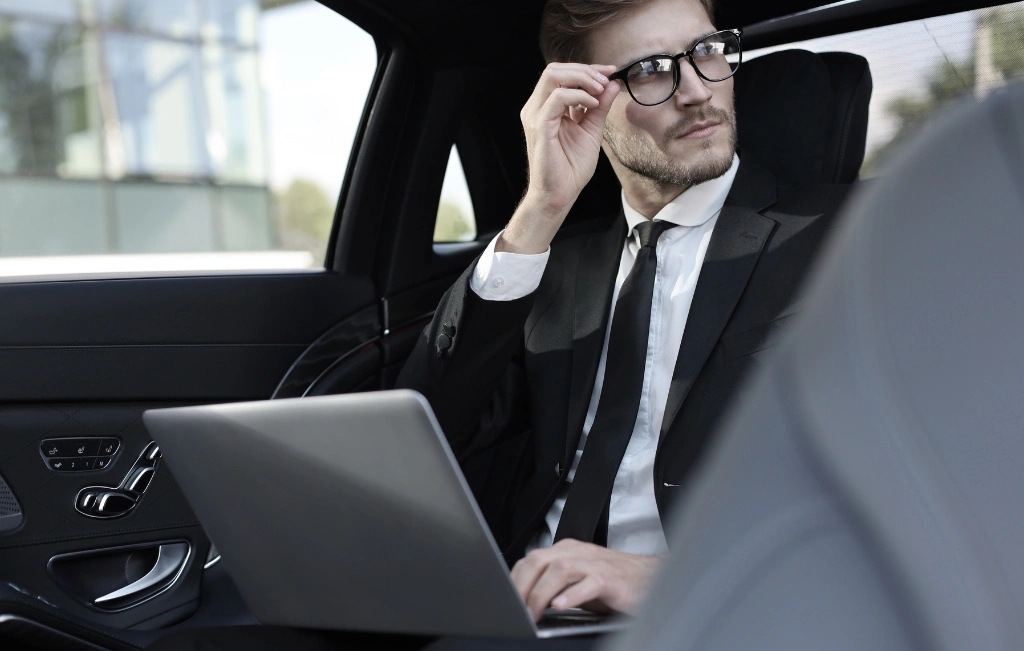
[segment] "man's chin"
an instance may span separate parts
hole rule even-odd
[[[677,155],[676,160],[684,161],[684,166],[692,185],[697,185],[721,177],[731,168],[735,152],[735,148],[727,138],[721,142],[712,142],[708,139],[697,142],[697,146],[688,148],[685,152],[671,152]]]
[[[720,160],[725,159],[731,160],[735,149],[733,142],[728,129],[720,128],[716,132],[704,138],[697,139],[689,138],[675,138],[669,145],[667,153],[677,160],[686,161],[693,161],[711,158]]]

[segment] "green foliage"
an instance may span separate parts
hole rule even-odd
[[[998,18],[993,26],[994,56],[996,66],[1003,74],[1006,79],[1019,79],[1024,78],[1024,8],[1017,7],[1016,9],[1008,9],[1004,8],[997,14]]]
[[[316,260],[324,260],[334,216],[334,204],[323,189],[313,181],[299,178],[294,180],[283,193],[273,193],[273,201],[278,243],[281,248],[288,250],[308,250]]]
[[[867,159],[862,169],[862,176],[871,176],[879,164],[902,145],[931,114],[957,99],[972,92],[975,86],[975,59],[973,55],[958,63],[945,58],[928,76],[926,93],[922,96],[905,95],[891,100],[885,107],[886,111],[896,122],[896,128],[890,141],[873,152]],[[1019,7],[1001,7],[993,15],[992,42],[992,53],[995,66],[1006,80],[1024,78],[1024,10]]]
[[[465,241],[476,236],[476,228],[457,205],[446,201],[440,201],[438,209],[433,239],[434,242],[450,242]]]
[[[6,144],[12,159],[3,162],[8,171],[53,173],[64,156],[58,141],[58,100],[51,79],[69,40],[70,28],[41,28],[34,36],[36,40],[27,47],[17,40],[13,22],[3,18],[0,22],[0,113],[6,126]],[[33,46],[41,58],[43,73],[34,75],[30,59],[31,52],[26,52]]]

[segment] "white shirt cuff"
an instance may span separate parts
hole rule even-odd
[[[488,245],[479,260],[470,282],[471,290],[484,300],[503,301],[512,301],[529,295],[538,288],[550,253],[550,248],[542,254],[519,254],[508,252],[495,252],[495,246],[504,229]]]

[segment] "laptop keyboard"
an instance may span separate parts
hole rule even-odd
[[[606,622],[611,616],[607,614],[602,614],[580,609],[571,609],[563,611],[559,611],[552,609],[547,609],[537,624],[538,630],[543,630],[549,628],[563,628],[577,626],[590,626]]]

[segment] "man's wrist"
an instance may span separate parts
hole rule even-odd
[[[528,194],[520,204],[495,247],[495,251],[532,255],[540,254],[547,251],[554,237],[568,213],[568,209],[558,210],[534,199]]]

